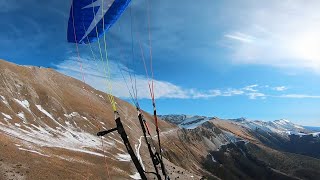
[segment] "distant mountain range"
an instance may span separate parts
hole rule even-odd
[[[200,133],[204,142],[199,142],[193,137],[190,142],[198,147],[202,143],[207,144],[205,139],[210,139],[208,130],[212,128],[214,133],[210,136],[224,135],[225,141],[216,139],[210,141],[219,144],[218,141],[223,142],[219,148],[211,151],[204,162],[207,170],[223,179],[319,179],[320,175],[319,171],[313,168],[319,167],[314,165],[320,162],[320,141],[319,132],[304,127],[293,123],[288,120],[282,119],[268,122],[262,121],[252,121],[244,118],[232,119],[220,119],[216,117],[177,115],[163,115],[162,118],[167,121],[177,124],[188,134],[196,134]]]
[[[290,134],[304,135],[317,132],[320,132],[320,127],[311,127],[298,125],[291,122],[289,120],[283,119],[271,121],[267,121],[249,120],[245,118],[239,118],[235,119],[225,119],[231,121],[236,122],[253,130],[258,129],[262,129],[269,132],[279,133]],[[164,120],[168,121],[186,129],[193,129],[206,122],[211,120],[218,119],[220,118],[216,117],[210,117],[195,115],[173,114],[169,114],[171,115],[162,115],[158,116],[160,117]]]

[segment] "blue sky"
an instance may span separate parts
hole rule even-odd
[[[159,114],[179,113],[215,116],[226,118],[246,117],[250,119],[269,120],[284,118],[300,124],[320,126],[320,26],[320,1],[311,0],[306,3],[302,0],[278,0],[259,1],[247,0],[239,1],[233,0],[226,1],[204,0],[199,1],[185,0],[150,0],[151,4],[150,14],[154,72],[156,87],[157,106]],[[19,64],[52,67],[65,74],[81,79],[81,75],[75,45],[66,42],[66,33],[69,10],[72,1],[0,0],[0,58]],[[111,71],[111,81],[113,85],[113,94],[129,101],[129,94],[121,74],[125,69],[135,75],[141,105],[144,110],[151,111],[147,80],[141,56],[140,41],[147,60],[149,60],[148,50],[148,29],[147,6],[145,0],[135,0],[131,3],[132,19],[128,9],[107,34],[107,41]],[[98,89],[107,91],[104,75],[103,63],[95,61],[88,46],[80,46],[80,60],[83,65],[86,82]],[[132,62],[131,43],[131,18],[133,27],[134,53]],[[95,55],[99,54],[97,42],[93,47]],[[128,73],[124,73],[124,77],[128,80]]]

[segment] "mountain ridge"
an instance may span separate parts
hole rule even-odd
[[[224,119],[236,122],[238,122],[244,124],[252,124],[256,123],[260,125],[268,126],[277,128],[281,128],[284,130],[288,130],[288,131],[292,130],[299,131],[299,130],[311,133],[312,132],[316,132],[304,127],[306,126],[299,125],[294,123],[286,119],[280,119],[271,121],[251,120],[241,117],[242,118],[230,119]],[[200,125],[205,122],[214,119],[221,119],[217,117],[210,117],[198,115],[194,115],[176,114],[170,114],[168,115],[160,115],[159,117],[163,118],[162,119],[180,126],[182,128],[186,128],[188,129],[190,127],[184,127],[183,125],[195,123],[196,125]],[[194,128],[194,126],[191,127]]]
[[[47,172],[55,172],[54,168],[65,173],[59,175],[64,179],[83,179],[88,170],[98,179],[103,179],[107,176],[129,179],[136,173],[134,167],[118,134],[113,133],[101,139],[96,136],[97,131],[115,128],[114,113],[108,100],[108,95],[89,86],[80,81],[61,74],[52,69],[27,66],[20,66],[4,61],[0,61],[0,132],[1,153],[1,165],[10,168],[0,173],[0,179],[5,179],[18,174],[10,173],[12,164],[16,160],[15,164],[21,164],[21,168],[27,169],[23,174],[25,178],[28,170],[28,178],[37,179],[47,176],[53,179],[58,178]],[[130,104],[115,97],[116,102],[124,125],[133,147],[136,149],[137,156],[144,160],[145,167],[151,169],[150,159],[147,155],[147,150],[144,144],[142,145],[142,134],[136,114],[136,109]],[[172,124],[159,120],[159,127],[162,133],[176,128]],[[150,114],[143,112],[151,131],[156,128]],[[67,172],[74,164],[80,169],[69,176]],[[114,165],[108,172],[104,168],[105,161]],[[34,162],[28,157],[35,157],[41,166],[28,162]],[[165,160],[168,164],[183,172],[189,173]],[[38,171],[44,172],[44,176],[39,176]],[[47,166],[46,161],[51,162],[52,167]],[[20,152],[29,156],[21,157]],[[161,139],[165,142],[165,136]],[[9,144],[5,142],[13,142]]]

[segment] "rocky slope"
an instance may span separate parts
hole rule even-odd
[[[0,67],[0,179],[109,179],[131,179],[137,177],[135,168],[132,163],[118,134],[113,133],[101,139],[95,135],[99,130],[115,128],[114,115],[106,94],[96,90],[79,81],[61,74],[51,69],[43,68],[19,66],[0,60]],[[136,154],[143,159],[143,164],[147,170],[152,171],[150,160],[145,144],[142,138],[142,132],[136,114],[135,108],[129,104],[116,98],[122,120]],[[160,128],[163,135],[162,142],[166,143],[167,139],[165,135],[173,132],[178,127],[160,120]],[[178,176],[187,178],[198,176],[183,169],[165,160],[168,167],[172,167],[184,173]],[[153,134],[155,128],[151,115],[144,113]],[[173,178],[177,173],[173,172]]]

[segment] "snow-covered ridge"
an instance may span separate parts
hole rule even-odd
[[[184,120],[179,126],[182,128],[189,129],[193,129],[206,122],[212,119],[213,118],[208,117],[198,116],[193,116],[195,117],[191,117]]]
[[[182,115],[171,114],[169,115],[159,115],[157,116],[164,120],[175,124],[179,124],[183,122],[187,117],[187,115],[181,114]]]
[[[253,121],[245,119],[242,119],[241,121],[237,119],[237,120],[232,119],[231,121],[240,125],[253,131],[257,131],[262,130],[266,132],[272,133],[276,133],[282,135],[300,135],[298,136],[307,135],[313,132],[309,130],[308,130],[301,126],[293,123],[286,119],[282,119],[273,121],[259,121],[257,120]]]
[[[214,118],[210,117],[193,115],[185,115],[183,114],[179,115],[175,115],[171,114],[173,115],[164,115],[158,116],[162,119],[178,125],[179,125],[180,128],[191,129],[193,129],[210,120]]]
[[[320,137],[320,132],[316,132],[311,134],[314,136],[315,137]]]
[[[300,125],[295,124],[286,119],[281,119],[273,121],[269,121],[249,120],[248,119],[241,117],[243,118],[231,119],[226,119],[232,122],[251,130],[254,131],[262,130],[271,133],[276,133],[282,135],[293,135],[293,134],[302,136],[303,135],[307,135],[313,133],[314,137],[319,135],[319,133],[307,129]],[[180,115],[170,114],[172,115],[164,115],[158,116],[161,118],[172,123],[179,125],[180,128],[191,129],[193,129],[210,120],[215,119],[211,117],[199,116],[190,116],[182,114]]]

